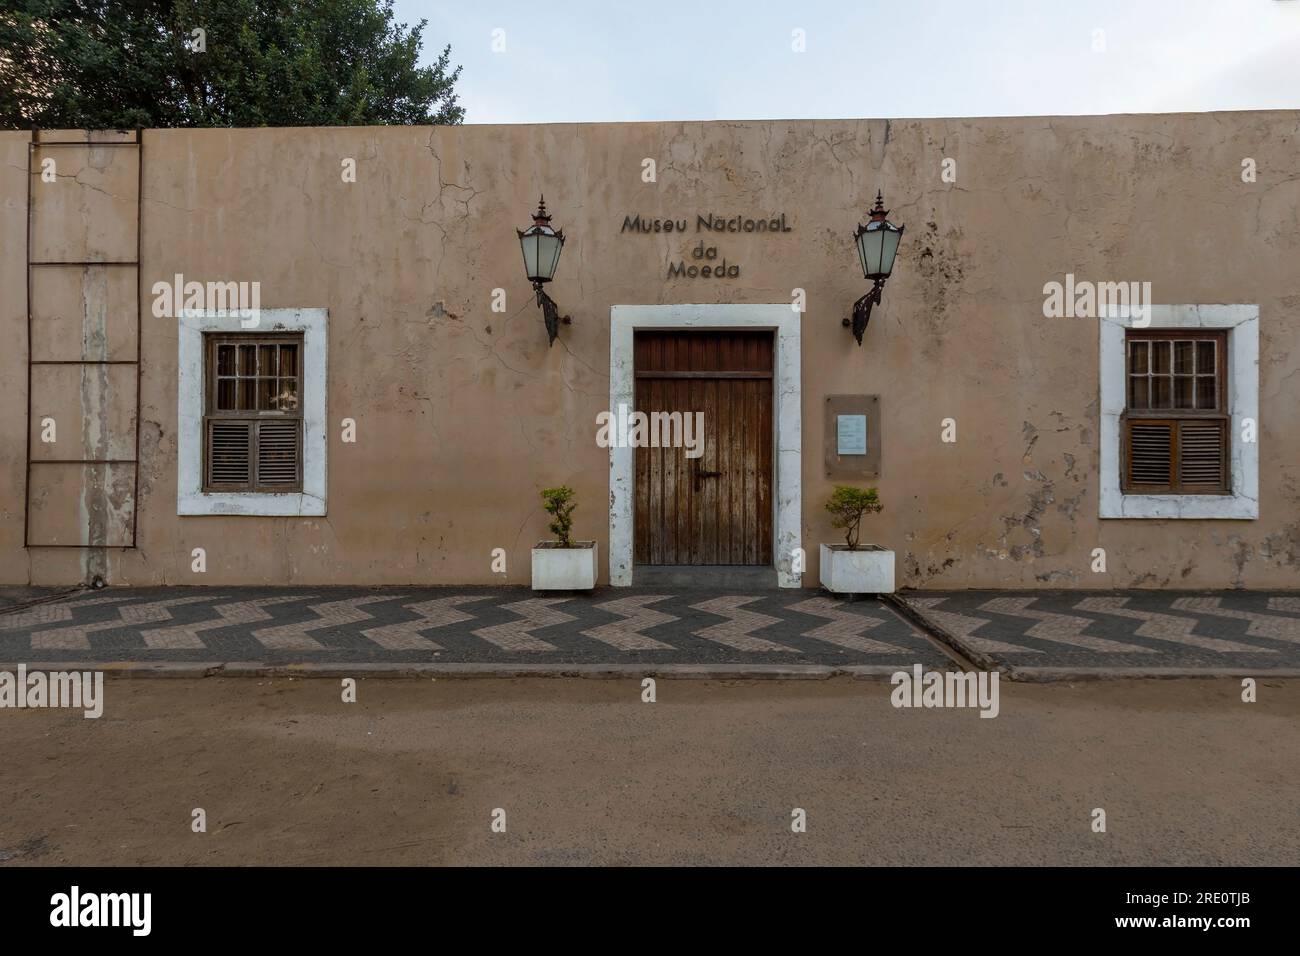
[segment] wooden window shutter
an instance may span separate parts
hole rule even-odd
[[[1221,420],[1128,420],[1127,485],[1150,492],[1226,494],[1228,465],[1228,422]]]
[[[301,434],[301,419],[265,420],[257,422],[257,484],[259,489],[272,491],[279,487],[296,486],[300,480],[299,473]]]
[[[1226,430],[1225,423],[1218,421],[1188,421],[1180,423],[1178,442],[1178,486],[1184,490],[1217,490],[1225,486]]]
[[[1173,472],[1174,422],[1130,421],[1129,426],[1128,484],[1168,487],[1173,484]]]
[[[207,458],[209,468],[208,485],[247,488],[252,481],[251,464],[252,423],[243,421],[215,420],[209,422]]]
[[[1229,340],[1227,332],[1196,329],[1158,329],[1126,332],[1126,398],[1123,420],[1122,488],[1128,493],[1142,494],[1222,495],[1230,493],[1231,417],[1227,409]]]
[[[205,341],[205,438],[204,491],[244,493],[287,493],[301,490],[303,467],[302,366],[303,336],[297,334],[209,333]]]

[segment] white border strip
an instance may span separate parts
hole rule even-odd
[[[1120,479],[1121,418],[1125,405],[1125,331],[1133,321],[1118,314],[1101,318],[1099,350],[1101,406],[1100,413],[1100,518],[1258,519],[1259,515],[1259,443],[1241,441],[1243,419],[1254,419],[1258,439],[1259,371],[1259,309],[1257,305],[1151,305],[1150,323],[1141,330],[1176,329],[1228,329],[1228,394],[1231,494],[1222,496],[1157,494],[1139,495],[1122,493]]]
[[[633,341],[635,329],[771,329],[776,331],[774,414],[776,469],[773,509],[775,562],[780,588],[800,588],[801,572],[791,572],[793,552],[801,543],[801,315],[787,303],[775,304],[742,304],[616,305],[611,308],[610,347],[610,407],[616,414],[620,404],[633,408],[635,391]],[[634,449],[610,446],[609,582],[613,586],[630,586],[633,582],[634,485]]]
[[[177,515],[322,516],[327,513],[326,459],[328,442],[326,429],[328,317],[327,309],[261,309],[255,330],[245,326],[237,314],[182,312],[179,319],[178,350],[178,438]],[[300,332],[304,335],[302,394],[304,423],[303,444],[303,491],[294,493],[204,493],[202,489],[202,466],[204,383],[203,374],[203,333],[235,333],[252,331],[261,333]]]

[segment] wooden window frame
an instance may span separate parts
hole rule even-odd
[[[259,493],[264,494],[301,493],[303,489],[304,447],[303,418],[306,371],[305,337],[303,333],[244,333],[208,332],[204,334],[203,351],[204,414],[203,419],[202,452],[203,492],[208,493]],[[217,410],[217,349],[223,345],[295,345],[298,351],[296,408],[292,410]],[[297,422],[297,449],[294,482],[265,484],[258,475],[260,423],[269,421],[282,422],[287,420]],[[249,447],[248,451],[249,477],[247,482],[213,482],[211,474],[211,431],[213,422],[248,422]],[[255,353],[259,362],[261,353],[259,348]]]
[[[1188,328],[1153,330],[1127,330],[1124,342],[1124,410],[1121,416],[1121,492],[1125,494],[1161,494],[1222,496],[1231,494],[1231,417],[1228,411],[1228,330]],[[1170,341],[1171,402],[1177,375],[1173,371],[1175,359],[1173,341],[1216,342],[1215,407],[1211,409],[1137,408],[1130,407],[1132,342]],[[1217,423],[1222,433],[1221,482],[1216,486],[1183,487],[1180,479],[1181,434],[1184,424]],[[1170,429],[1170,480],[1168,484],[1141,483],[1132,481],[1132,424],[1168,425]],[[1193,367],[1193,401],[1196,396],[1196,371]],[[1151,377],[1151,359],[1148,351],[1148,381]]]

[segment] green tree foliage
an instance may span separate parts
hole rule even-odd
[[[555,519],[549,524],[549,529],[557,538],[561,548],[573,548],[571,539],[572,515],[578,504],[572,500],[575,496],[575,491],[566,485],[560,487],[542,490],[541,495],[545,502],[545,511]]]
[[[413,27],[393,22],[392,0],[6,0],[0,7],[0,127],[26,129],[35,124],[45,128],[123,129],[136,127],[308,126],[460,123],[465,115],[454,90],[461,68],[450,69],[448,46],[431,66],[418,66],[425,20]]]
[[[845,530],[848,550],[857,550],[861,521],[866,514],[880,512],[883,508],[875,488],[862,489],[851,486],[837,485],[825,506],[827,511],[832,515],[832,527]]]

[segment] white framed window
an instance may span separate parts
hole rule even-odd
[[[254,326],[237,314],[182,312],[178,324],[178,515],[322,516],[326,514],[326,462],[328,439],[326,428],[328,313],[326,309],[262,309]],[[243,442],[237,442],[226,432],[240,428]]]
[[[1259,313],[1257,305],[1153,305],[1141,326],[1123,310],[1100,320],[1100,518],[1257,519],[1259,511],[1258,492]]]

